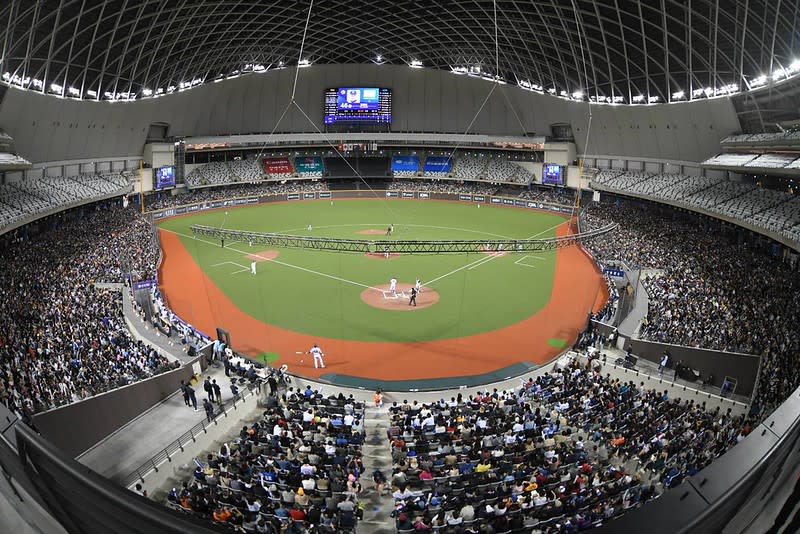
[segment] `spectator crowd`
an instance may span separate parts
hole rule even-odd
[[[166,191],[158,195],[152,195],[146,198],[145,207],[147,211],[169,208],[181,205],[235,198],[284,194],[296,192],[313,192],[328,191],[327,183],[323,181],[310,181],[306,182],[288,182],[284,183],[270,182],[227,185],[223,187],[211,187],[190,189],[173,196]]]
[[[655,207],[629,201],[592,205],[585,214],[587,224],[594,229],[615,221],[620,223],[619,230],[589,241],[586,245],[598,260],[622,260],[630,266],[656,270],[641,281],[649,296],[649,308],[639,332],[641,338],[659,342],[758,355],[762,356],[762,367],[755,399],[756,409],[766,414],[783,401],[800,383],[800,372],[792,360],[800,351],[800,334],[795,323],[800,314],[800,276],[796,265],[771,255],[769,245],[753,236],[740,241],[735,234],[724,237],[719,222],[709,219],[663,216]]]
[[[392,450],[393,466],[390,480],[398,532],[411,532],[439,528],[454,532],[573,532],[598,525],[657,496],[708,465],[750,432],[746,418],[719,409],[707,410],[704,403],[672,399],[664,392],[605,376],[594,366],[576,361],[528,381],[516,391],[485,391],[428,404],[404,401],[390,406],[391,427],[388,432]]]
[[[304,390],[290,388],[279,397],[271,395],[267,409],[259,420],[243,428],[233,441],[224,443],[217,453],[207,455],[204,462],[197,460],[192,479],[169,493],[168,502],[175,509],[248,532],[269,533],[301,533],[313,528],[313,532],[328,533],[353,531],[359,518],[363,516],[363,507],[359,501],[364,473],[361,450],[365,435],[363,426],[364,404],[342,394],[324,397],[309,386]]]
[[[25,415],[67,404],[171,369],[170,363],[152,348],[134,339],[126,327],[122,311],[121,292],[95,287],[96,282],[121,283],[128,272],[138,278],[152,277],[157,255],[150,227],[134,210],[115,207],[87,209],[83,217],[64,220],[57,216],[49,220],[53,228],[31,238],[20,238],[8,243],[0,261],[0,370],[0,400],[13,411]]]

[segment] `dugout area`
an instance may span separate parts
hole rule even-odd
[[[572,344],[584,326],[588,311],[599,309],[607,299],[605,284],[592,259],[578,246],[534,254],[478,252],[472,254],[375,256],[349,253],[283,248],[266,252],[248,243],[220,243],[190,235],[190,225],[199,224],[251,231],[279,232],[351,239],[519,239],[570,235],[567,216],[544,211],[500,206],[438,201],[372,199],[284,202],[196,213],[159,222],[163,259],[159,272],[159,285],[174,312],[203,331],[212,332],[218,324],[230,330],[236,350],[273,365],[287,364],[291,373],[344,385],[392,390],[427,389],[479,384],[517,375],[553,359]],[[300,362],[296,354],[317,342],[326,354],[326,369],[314,369],[310,362]],[[417,276],[424,283],[419,301],[436,291],[435,303],[409,308],[407,296]],[[391,277],[397,277],[400,297],[387,292]],[[384,235],[389,220],[396,221],[393,236]],[[257,275],[250,273],[251,258],[257,260]],[[386,301],[375,307],[365,300]]]

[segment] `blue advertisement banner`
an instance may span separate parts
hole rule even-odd
[[[404,156],[395,156],[392,158],[391,171],[404,171],[417,172],[419,169],[419,158],[415,155],[408,155]]]
[[[132,285],[133,291],[138,290],[147,289],[152,287],[156,285],[156,280],[142,280],[133,283]]]
[[[452,160],[447,156],[428,156],[425,161],[423,170],[427,172],[450,172],[452,168]]]

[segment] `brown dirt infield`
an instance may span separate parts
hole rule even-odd
[[[385,235],[386,231],[385,230],[375,229],[363,229],[365,230],[360,230],[355,232],[356,234],[363,235]]]
[[[389,253],[388,259],[385,253],[381,252],[368,252],[364,254],[368,258],[384,260],[389,259],[394,259],[402,255],[399,253]]]
[[[246,257],[250,260],[254,260],[258,262],[263,261],[268,261],[276,259],[279,255],[279,251],[270,249],[268,249],[260,252],[248,254]]]
[[[417,306],[409,306],[410,290],[415,284],[397,283],[397,293],[400,294],[404,293],[408,296],[396,298],[386,298],[384,292],[389,293],[389,284],[385,284],[366,289],[362,291],[360,297],[363,302],[370,306],[381,309],[396,311],[411,311],[426,308],[436,304],[439,300],[439,294],[434,290],[429,288],[425,288],[416,296]]]
[[[605,282],[595,264],[584,250],[578,247],[567,247],[558,250],[551,300],[537,313],[521,321],[493,331],[451,339],[415,342],[367,342],[327,338],[303,334],[268,324],[245,313],[205,274],[189,253],[177,235],[169,231],[159,230],[164,257],[159,270],[161,288],[174,312],[205,333],[212,334],[217,325],[227,328],[237,349],[253,357],[267,350],[280,354],[277,364],[287,364],[292,373],[317,379],[328,372],[376,379],[403,380],[447,377],[486,373],[524,360],[542,365],[557,356],[563,350],[548,343],[550,338],[563,338],[572,343],[585,322],[587,310],[598,310],[607,290]],[[306,350],[317,341],[326,353],[326,369],[315,369],[309,360],[301,364],[294,356],[297,350]],[[568,235],[571,231],[566,223],[556,228],[557,236]]]

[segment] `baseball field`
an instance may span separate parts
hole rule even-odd
[[[467,254],[397,255],[349,253],[287,248],[273,249],[245,242],[227,242],[193,237],[190,227],[195,224],[238,230],[379,241],[543,238],[570,233],[566,217],[543,211],[448,201],[396,199],[328,199],[282,202],[209,211],[169,219],[159,223],[164,258],[158,280],[171,308],[182,318],[209,334],[219,325],[231,332],[233,348],[273,364],[287,364],[294,373],[344,383],[405,387],[416,382],[467,377],[516,374],[552,358],[573,342],[590,309],[600,307],[606,299],[603,281],[589,257],[578,247],[540,253],[484,251]],[[315,342],[324,350],[326,369],[315,369],[305,351]],[[410,305],[411,287],[422,282],[415,306]],[[398,281],[394,292],[389,285],[392,278]]]

